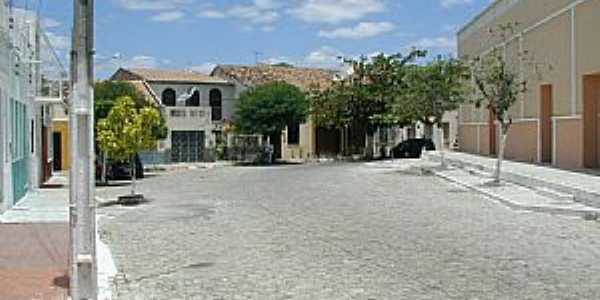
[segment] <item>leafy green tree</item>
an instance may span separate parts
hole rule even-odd
[[[97,139],[100,149],[116,160],[123,161],[129,160],[131,164],[131,168],[132,186],[131,193],[135,195],[136,177],[135,155],[141,151],[155,149],[157,140],[152,129],[160,124],[160,113],[156,108],[149,106],[137,108],[133,100],[129,97],[119,97],[109,112],[106,118],[99,120],[97,126]]]
[[[147,102],[144,95],[133,85],[130,83],[122,81],[108,81],[99,81],[94,84],[94,100],[95,116],[97,120],[106,118],[111,109],[120,97],[128,97],[135,102],[135,106],[139,108],[146,106]]]
[[[120,97],[129,97],[134,103],[136,108],[142,108],[149,105],[146,98],[135,86],[128,82],[122,81],[98,81],[94,87],[94,99],[95,119],[98,120],[106,118],[112,108]],[[164,119],[161,115],[160,122],[156,127],[152,128],[154,136],[158,139],[165,139],[169,133]]]
[[[519,96],[527,91],[527,81],[521,77],[518,71],[514,70],[514,66],[507,62],[502,46],[497,46],[487,55],[473,59],[471,69],[476,90],[475,92],[478,97],[475,102],[476,107],[484,107],[490,111],[500,126],[500,135],[501,135],[496,167],[494,175],[494,182],[499,184],[501,180],[501,169],[508,133],[512,122],[512,118],[507,111],[519,100]],[[505,41],[514,33],[514,24],[506,24],[490,30],[491,35],[494,39],[498,36]],[[526,60],[525,53],[518,53],[522,60]]]
[[[407,110],[402,110],[398,100],[406,93],[408,86],[406,79],[408,73],[414,66],[415,59],[426,56],[426,51],[414,50],[405,56],[401,54],[387,55],[382,54],[371,58],[362,57],[357,60],[347,58],[346,63],[350,65],[353,73],[346,79],[336,82],[328,89],[324,91],[314,91],[311,98],[312,102],[312,114],[317,125],[323,127],[340,129],[349,127],[360,132],[360,136],[364,136],[368,141],[372,141],[372,136],[376,129],[397,125],[405,124],[412,119],[410,115],[402,114]],[[367,142],[365,153],[369,157],[371,146]]]
[[[309,102],[305,93],[295,86],[284,82],[272,82],[248,90],[241,94],[235,109],[233,121],[236,130],[242,133],[249,134],[261,134],[267,137],[272,137],[279,134],[288,126],[305,122],[308,115],[309,107]]]
[[[442,154],[442,165],[445,165],[443,143],[444,139],[443,130],[440,126],[444,115],[447,112],[457,110],[459,106],[467,101],[465,83],[470,77],[469,67],[459,60],[451,58],[447,58],[437,57],[436,59],[422,66],[414,66],[409,72],[406,80],[408,84],[404,96],[400,98],[398,111],[402,111],[404,116],[411,117],[416,121],[423,123],[427,128],[426,133],[438,132],[436,141]]]

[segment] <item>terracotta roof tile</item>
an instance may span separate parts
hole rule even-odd
[[[215,68],[212,74],[218,76],[231,78],[246,86],[254,86],[264,84],[275,81],[283,81],[296,86],[305,91],[312,88],[325,89],[331,86],[333,80],[338,71],[312,68],[303,68],[283,66],[263,65],[252,66],[234,65],[220,65]]]
[[[154,81],[163,82],[178,82],[201,83],[213,83],[226,84],[230,83],[227,80],[217,77],[204,74],[198,72],[183,70],[173,70],[151,69],[134,68],[125,70],[138,76],[142,79],[150,82]]]

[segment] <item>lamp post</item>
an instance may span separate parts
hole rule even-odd
[[[88,299],[97,300],[96,258],[95,247],[96,236],[95,227],[96,221],[94,196],[95,190],[94,165],[93,90],[93,57],[94,53],[93,20],[94,0],[74,0],[74,18],[71,60],[72,97],[70,103],[70,136],[71,158],[70,181],[70,228],[71,232],[70,279],[71,299],[76,300]]]

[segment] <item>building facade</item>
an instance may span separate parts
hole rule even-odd
[[[190,71],[143,69],[119,69],[111,78],[111,80],[129,82],[145,95],[148,101],[160,109],[169,130],[167,139],[159,142],[158,152],[150,155],[159,155],[152,157],[146,156],[144,160],[148,161],[154,160],[158,163],[198,162],[213,159],[211,151],[223,137],[223,126],[232,118],[234,103],[238,92],[233,84],[226,80],[214,76],[210,76]]]
[[[41,67],[44,62],[41,58],[41,35],[44,34],[36,18],[20,14],[14,14],[5,2],[1,0],[0,5],[0,170],[0,212],[9,209],[23,199],[29,191],[38,187],[51,176],[51,160],[49,156],[52,146],[50,138],[50,116],[53,105],[40,98],[42,77]]]
[[[235,85],[237,96],[247,89],[260,85],[276,81],[283,81],[295,86],[307,93],[311,88],[322,89],[329,87],[337,75],[337,71],[313,68],[304,68],[289,66],[260,64],[255,66],[233,65],[219,65],[212,71],[211,75],[227,79]],[[285,129],[280,136],[272,137],[271,143],[275,146],[275,156],[285,161],[301,161],[326,156],[335,156],[341,153],[342,141],[341,132],[317,127],[309,116],[305,123],[291,124]]]
[[[600,26],[600,0],[554,0],[550,1],[528,0],[498,0],[458,32],[458,52],[460,57],[471,58],[484,55],[494,47],[500,46],[512,69],[528,82],[528,91],[508,112],[514,123],[509,131],[506,149],[506,158],[520,161],[550,164],[563,168],[598,168],[600,164],[600,130],[599,126],[600,100],[600,41],[597,31]],[[500,137],[498,127],[487,110],[464,104],[459,111],[459,144],[462,151],[486,155],[496,155]],[[502,24],[515,24],[515,29],[506,42],[490,38],[489,29]],[[523,52],[532,57],[530,61],[523,60]]]

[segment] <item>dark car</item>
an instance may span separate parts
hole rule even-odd
[[[393,158],[420,158],[423,150],[424,149],[428,151],[435,151],[435,145],[431,139],[410,139],[405,141],[404,141],[399,144],[392,149],[392,154]]]
[[[107,179],[112,180],[127,180],[131,179],[131,165],[129,161],[108,161],[106,168],[106,175]],[[143,165],[140,160],[136,154],[135,158],[136,172],[136,178],[140,179],[144,178],[144,170]],[[98,179],[101,178],[102,170],[102,162],[97,162],[96,169],[96,175]]]

